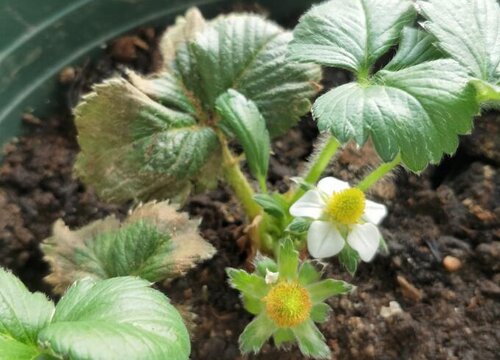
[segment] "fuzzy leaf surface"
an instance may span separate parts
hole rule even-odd
[[[499,107],[500,103],[498,99],[500,96],[498,90],[500,83],[500,3],[496,0],[452,0],[448,1],[430,0],[422,0],[417,2],[417,7],[421,13],[428,20],[422,25],[439,40],[437,44],[448,54],[468,70],[469,74],[477,80],[482,80],[485,84],[478,89],[478,100],[488,106]],[[477,87],[477,83],[472,84]],[[482,91],[487,89],[491,91]]]
[[[11,273],[0,267],[0,359],[4,360],[11,359],[33,359],[36,355],[40,353],[37,346],[37,337],[39,332],[50,323],[52,317],[54,312],[54,304],[41,293],[30,293],[23,283]]]
[[[116,359],[135,358],[184,360],[189,358],[190,344],[188,332],[179,314],[163,294],[149,287],[149,282],[135,277],[121,277],[95,282],[89,279],[76,282],[61,299],[57,306],[52,321],[39,335],[39,341],[47,349],[57,356],[74,359]]]
[[[100,196],[109,201],[124,201],[131,198],[144,199],[170,197],[197,183],[198,176],[202,171],[205,177],[214,177],[214,172],[204,173],[204,167],[219,156],[219,143],[214,131],[207,127],[197,125],[195,118],[187,113],[165,107],[152,100],[124,79],[112,79],[94,87],[95,92],[85,97],[83,102],[76,109],[76,123],[79,133],[79,143],[82,150],[77,158],[75,166],[76,173],[87,183],[93,184]],[[105,121],[102,114],[106,114]]]
[[[354,0],[350,1],[338,0],[331,0],[314,7],[303,16],[294,31],[294,38],[290,45],[290,59],[300,61],[308,61],[328,66],[344,68],[355,73],[366,73],[382,55],[386,53],[397,41],[404,26],[413,23],[416,13],[411,0]]]
[[[103,220],[96,221],[80,229],[72,231],[60,220],[55,223],[52,236],[44,241],[42,247],[46,259],[51,265],[52,273],[45,279],[55,287],[56,292],[61,293],[74,281],[87,277],[94,279],[104,279],[113,277],[133,275],[153,282],[182,275],[198,262],[211,258],[216,250],[200,236],[197,229],[198,221],[190,220],[187,214],[178,212],[167,202],[156,203],[152,202],[138,207],[131,213],[123,223],[111,216]]]
[[[172,198],[182,202],[191,192],[213,187],[220,176],[220,145],[216,135],[215,100],[231,88],[235,89],[255,104],[262,115],[271,136],[282,134],[297,122],[299,118],[310,110],[310,99],[320,88],[321,69],[318,65],[289,63],[285,58],[287,46],[292,37],[291,33],[257,15],[225,15],[206,22],[197,9],[189,9],[185,16],[177,19],[176,24],[168,28],[159,45],[165,62],[159,73],[144,77],[131,71],[126,72],[127,80],[115,78],[95,87],[93,93],[85,97],[75,112],[81,150],[75,165],[76,174],[86,183],[92,185],[100,196],[107,201],[122,202],[132,199],[141,200]],[[259,162],[259,170],[265,163]]]
[[[378,153],[385,162],[392,161],[400,152],[403,161],[408,168],[414,171],[421,171],[429,162],[436,163],[441,159],[443,153],[450,154],[454,153],[458,145],[458,135],[469,133],[472,125],[472,116],[476,114],[477,108],[474,97],[467,88],[468,76],[459,64],[449,59],[426,62],[397,71],[382,70],[376,74],[371,84],[349,83],[338,87],[318,98],[313,107],[313,113],[318,122],[320,130],[330,130],[342,143],[354,139],[359,146],[364,144],[370,135]]]
[[[435,44],[436,39],[431,35],[421,30],[407,26],[402,30],[401,38],[396,55],[391,60],[384,68],[386,70],[394,71],[406,68],[410,66],[417,65],[426,61],[436,60],[444,57],[442,53]]]
[[[429,19],[422,25],[439,40],[438,45],[447,53],[468,70],[474,77],[496,84],[500,79],[500,4],[495,0],[450,0],[446,1],[434,0],[421,0],[417,2],[417,7],[425,18]]]
[[[281,134],[295,124],[310,108],[309,100],[319,89],[317,83],[321,77],[321,70],[317,65],[292,63],[285,59],[288,44],[292,38],[291,33],[257,15],[243,14],[233,14],[226,16],[221,16],[212,21],[204,31],[199,32],[193,41],[177,50],[176,67],[187,89],[194,94],[204,109],[213,109],[216,99],[231,88],[236,90],[255,103],[266,121],[271,137]]]
[[[227,92],[219,96],[216,101],[216,108],[221,118],[220,123],[222,127],[235,135],[243,147],[244,151],[250,170],[255,178],[265,182],[269,163],[270,147],[270,140],[265,121],[255,103],[249,100],[244,95],[230,88]]]

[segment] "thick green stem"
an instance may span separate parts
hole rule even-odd
[[[257,204],[253,198],[254,196],[254,192],[246,177],[242,172],[239,165],[239,161],[233,156],[224,139],[221,139],[222,154],[223,160],[223,164],[224,178],[231,187],[235,195],[240,202],[251,223],[257,216],[262,215],[261,207]]]
[[[390,162],[381,164],[381,165],[368,175],[361,181],[358,183],[357,188],[363,191],[367,190],[374,184],[401,163],[401,156],[398,154],[395,159]]]
[[[329,137],[327,141],[323,143],[319,151],[316,153],[311,161],[311,166],[304,179],[305,182],[313,184],[317,182],[323,172],[324,172],[337,150],[340,145],[339,141],[333,137]],[[292,194],[290,198],[290,203],[294,203],[296,201],[304,194],[304,190],[297,188]]]

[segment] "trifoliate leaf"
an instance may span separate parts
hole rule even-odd
[[[85,97],[75,112],[81,152],[76,161],[75,170],[85,183],[93,186],[101,197],[109,201],[123,202],[130,199],[143,200],[173,198],[182,201],[192,191],[200,191],[215,185],[220,173],[220,144],[215,134],[218,127],[214,101],[232,87],[256,105],[263,117],[272,136],[279,135],[295,124],[301,116],[310,110],[310,99],[319,90],[320,68],[316,65],[291,63],[285,59],[287,45],[293,35],[258,15],[225,15],[207,23],[197,9],[191,9],[166,31],[160,46],[165,63],[159,74],[143,77],[131,71],[125,72],[129,82],[122,79],[113,79],[95,87],[94,92]],[[262,156],[258,165],[260,173],[267,164]]]
[[[366,76],[374,63],[396,43],[404,26],[410,24],[414,21],[416,14],[411,0],[353,0],[349,1],[341,0],[331,0],[314,7],[303,16],[294,31],[294,38],[290,45],[290,59],[300,61],[312,62],[328,66],[344,68],[358,74],[360,76]]]
[[[220,116],[220,126],[231,134],[234,134],[243,147],[244,151],[251,173],[261,182],[266,180],[269,163],[270,147],[270,140],[265,121],[254,102],[248,99],[243,95],[235,90],[231,89],[218,97],[215,104],[217,111]]]
[[[12,274],[0,267],[0,359],[4,360],[17,359],[34,359],[39,352],[37,345],[37,337],[39,332],[50,323],[54,310],[54,305],[42,293],[30,293],[21,281]]]
[[[205,171],[210,162],[216,161],[219,155],[219,143],[214,131],[208,127],[197,125],[195,118],[187,113],[167,108],[152,100],[129,83],[122,79],[112,79],[94,87],[95,92],[87,95],[75,111],[81,151],[77,158],[75,166],[76,173],[86,182],[93,185],[100,196],[109,201],[124,201],[131,198],[145,199],[171,197],[194,185],[200,184],[198,177],[201,172],[204,178],[215,181],[217,175],[216,166],[210,171]]]
[[[179,212],[166,202],[153,202],[137,207],[122,224],[112,216],[96,221],[78,230],[72,231],[59,219],[54,225],[53,236],[43,241],[42,248],[46,259],[51,265],[52,272],[45,280],[55,287],[54,292],[61,293],[74,281],[87,277],[94,279],[102,279],[130,275],[138,276],[153,282],[182,275],[198,262],[211,258],[216,250],[200,236],[197,229],[198,221],[190,220],[187,214]]]
[[[400,153],[403,161],[410,170],[421,171],[429,162],[436,163],[446,154],[453,154],[458,144],[458,136],[470,131],[472,124],[472,116],[478,112],[472,89],[467,86],[468,76],[461,66],[452,60],[432,60],[438,56],[432,47],[432,38],[416,30],[403,27],[413,24],[415,17],[413,2],[409,0],[356,0],[350,1],[332,0],[313,8],[304,16],[294,31],[294,41],[290,44],[291,58],[300,61],[313,61],[317,63],[344,68],[357,74],[358,81],[340,86],[319,97],[313,107],[313,115],[322,131],[328,130],[343,143],[352,139],[361,147],[370,136],[378,153],[385,162],[391,161]],[[401,43],[393,61],[384,69],[373,74],[373,65],[389,48],[397,43],[401,35]]]
[[[51,324],[41,331],[38,337],[40,345],[61,358],[102,360],[125,359],[161,359],[184,360],[188,359],[190,351],[189,335],[180,315],[163,294],[149,287],[149,283],[142,279],[131,277],[121,277],[95,282],[89,279],[79,281],[70,287],[68,291],[61,299],[56,308]]]
[[[430,162],[435,163],[439,161],[444,153],[453,154],[459,144],[457,135],[469,133],[472,125],[472,117],[477,111],[477,106],[467,87],[468,77],[461,66],[454,61],[447,59],[427,62],[398,71],[380,71],[374,77],[371,84],[349,83],[336,88],[317,99],[313,108],[313,113],[318,122],[319,130],[330,130],[342,143],[354,139],[359,146],[364,144],[370,135],[378,153],[385,162],[392,161],[400,152],[403,161],[408,168],[414,171],[420,171]]]
[[[433,36],[421,30],[410,27],[405,27],[402,32],[400,41],[397,53],[393,58],[384,68],[386,70],[396,71],[404,68],[422,63],[426,61],[435,60],[443,58],[443,54],[434,43],[436,40]]]
[[[438,39],[437,45],[469,71],[471,77],[485,81],[485,86],[493,89],[500,84],[500,3],[496,0],[450,0],[446,1],[434,0],[421,0],[417,2],[417,7],[423,16],[429,20],[422,25]],[[480,88],[478,101],[487,102],[496,99],[498,106],[498,91],[488,92],[482,92]]]
[[[233,14],[226,16],[221,16],[212,21],[206,29],[198,33],[193,42],[177,50],[177,67],[187,89],[197,97],[204,108],[212,109],[217,98],[231,88],[236,90],[255,103],[266,121],[271,137],[281,134],[295,124],[310,108],[309,100],[319,89],[317,83],[322,75],[320,69],[317,65],[291,63],[284,58],[292,35],[275,24],[256,15],[246,14]]]

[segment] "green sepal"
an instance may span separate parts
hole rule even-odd
[[[315,304],[320,303],[332,296],[337,295],[348,293],[354,289],[354,286],[344,281],[340,280],[328,279],[327,279],[311,284],[306,287],[311,297],[311,301]]]
[[[255,263],[256,273],[261,276],[265,277],[267,273],[266,270],[270,271],[271,272],[278,272],[278,266],[276,262],[272,259],[266,256],[260,254],[256,256]]]
[[[342,250],[339,254],[338,258],[341,265],[348,271],[351,276],[354,276],[356,272],[360,259],[358,253],[347,244],[346,244]]]
[[[303,285],[308,285],[318,281],[321,279],[321,272],[317,270],[316,269],[314,265],[311,261],[304,261],[300,267],[299,272],[299,282]]]
[[[280,328],[274,333],[273,337],[274,343],[277,348],[279,348],[291,343],[295,341],[295,337],[293,332],[291,329],[285,328]]]
[[[280,246],[278,257],[278,266],[279,276],[280,280],[285,280],[289,281],[297,279],[298,275],[299,255],[298,251],[295,250],[293,243],[290,239],[285,239]]]
[[[312,222],[311,219],[302,217],[295,217],[290,223],[285,230],[287,232],[296,235],[300,235],[304,234],[308,231],[310,226]]]
[[[244,293],[242,293],[241,299],[242,297],[243,306],[245,310],[254,315],[257,315],[262,312],[264,308],[264,304],[262,300]]]
[[[329,317],[332,310],[330,306],[328,304],[324,303],[318,303],[313,306],[311,310],[310,318],[315,322],[320,323],[327,321]]]
[[[299,348],[303,355],[317,359],[330,359],[330,350],[325,342],[325,338],[316,326],[312,320],[308,320],[293,328],[291,328],[298,343]]]
[[[269,291],[270,287],[265,282],[264,278],[259,276],[256,274],[250,274],[246,271],[232,268],[227,268],[226,272],[229,278],[229,282],[232,287],[240,291],[243,295],[254,298],[259,300],[266,296]]]
[[[286,217],[287,207],[280,199],[280,198],[274,195],[268,194],[255,194],[254,199],[263,209],[266,212],[272,216],[281,219]]]
[[[243,354],[252,353],[250,352],[256,353],[260,350],[263,344],[273,335],[277,328],[273,321],[263,312],[257,316],[247,325],[242,333],[239,338],[239,343],[240,349]]]

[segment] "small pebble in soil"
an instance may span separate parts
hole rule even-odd
[[[382,306],[380,311],[380,315],[384,318],[386,318],[399,314],[401,314],[403,311],[400,305],[397,301],[390,301],[388,306]]]
[[[457,258],[452,256],[447,255],[443,260],[443,265],[446,270],[450,272],[454,272],[459,270],[462,266],[462,262]]]

